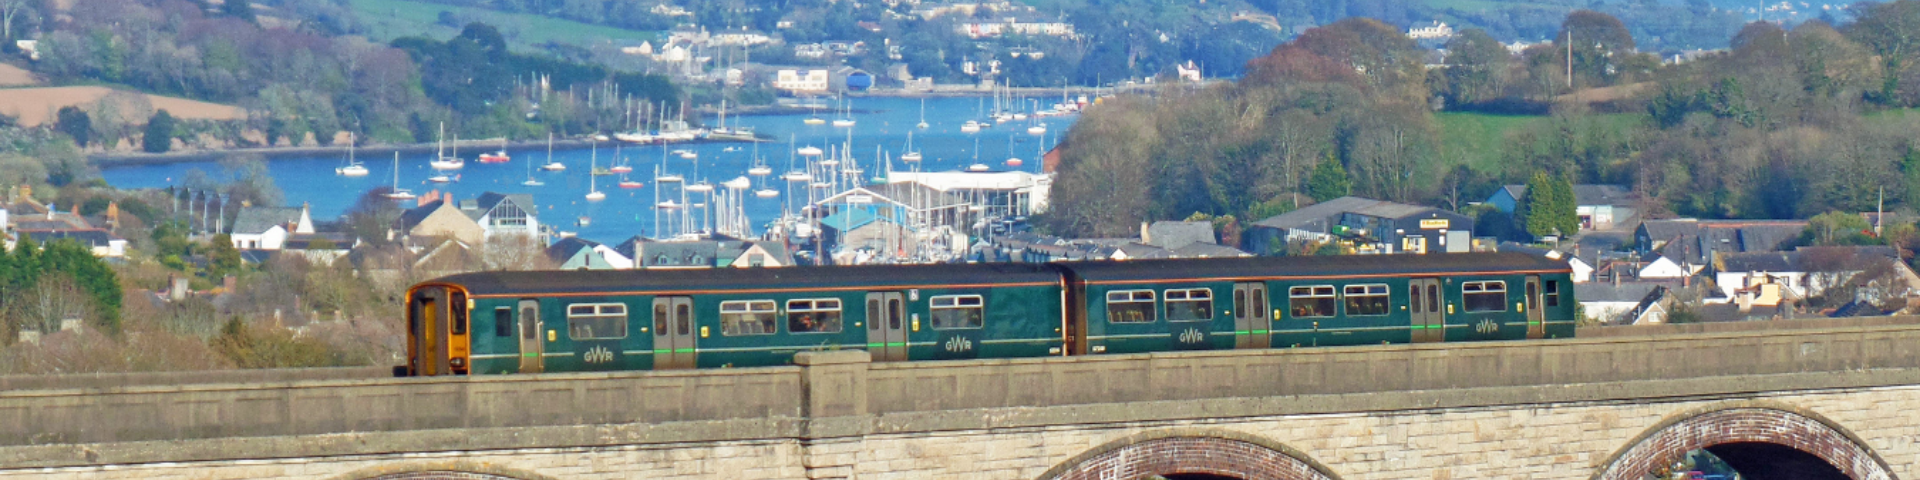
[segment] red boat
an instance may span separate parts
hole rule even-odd
[[[619,174],[629,173],[633,171],[632,167],[625,165],[617,165],[609,168],[609,172]]]
[[[618,187],[622,189],[637,189],[642,188],[643,184],[639,181],[623,180],[618,183]]]
[[[478,158],[478,163],[489,164],[506,163],[510,161],[510,158],[504,150],[498,152],[481,154]]]

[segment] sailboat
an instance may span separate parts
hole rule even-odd
[[[625,174],[633,171],[632,167],[628,165],[621,153],[620,148],[617,144],[614,163],[615,164],[608,169],[609,172],[617,174]]]
[[[622,174],[621,179],[618,183],[618,188],[625,189],[638,189],[644,187],[642,182],[629,179],[626,174]]]
[[[597,190],[597,177],[590,174],[590,190],[584,197],[589,201],[599,201],[605,199],[606,195]],[[590,161],[590,171],[597,169],[597,144],[593,146],[593,152]]]
[[[834,127],[845,128],[854,126],[857,123],[851,118],[850,107],[850,101],[846,101],[844,108],[843,118],[836,119],[831,122]]]
[[[349,155],[347,164],[336,168],[336,174],[349,177],[359,177],[369,175],[369,170],[355,159],[354,154],[354,142],[355,138],[351,132],[349,132]]]
[[[1010,157],[1005,162],[1006,165],[1010,167],[1018,167],[1023,164],[1023,160],[1013,156],[1013,141],[1014,135],[1009,135],[1008,138],[1009,142],[1008,149]]]
[[[926,98],[921,99],[920,121],[916,126],[920,129],[925,129],[929,128],[929,125],[925,118]]]
[[[441,137],[437,141],[436,158],[430,162],[430,166],[436,170],[452,170],[459,169],[464,167],[464,161],[457,157],[457,139],[456,137],[455,154],[450,157],[445,155],[444,133],[445,133],[443,122],[440,126]]]
[[[974,163],[967,167],[967,171],[974,172],[984,172],[990,170],[990,167],[979,162],[979,153],[980,149],[979,144],[979,140],[976,136],[976,144],[974,150]]]
[[[1041,123],[1036,120],[1035,124],[1027,129],[1027,133],[1031,135],[1038,136],[1045,135],[1047,128],[1045,124]]]
[[[904,161],[912,163],[921,161],[923,157],[921,153],[913,149],[912,144],[912,132],[908,132],[906,152],[899,157]]]
[[[811,105],[813,112],[810,116],[803,121],[804,124],[809,125],[819,125],[827,123],[824,119],[820,118],[817,113],[817,104]]]
[[[510,161],[510,157],[507,152],[508,140],[503,137],[501,149],[493,153],[482,153],[478,158],[479,162],[485,164],[506,163]]]
[[[401,200],[413,199],[417,197],[408,190],[404,189],[398,187],[399,168],[399,160],[400,154],[395,152],[393,169],[394,173],[393,184],[392,190],[384,196],[390,199]]]
[[[527,175],[527,179],[520,183],[525,186],[543,186],[544,183],[534,178],[532,174],[532,162],[526,162]],[[548,147],[548,157],[551,161],[551,140]]]
[[[553,160],[552,155],[553,134],[550,133],[548,144],[548,162],[540,168],[545,171],[562,171],[566,170],[566,166],[563,163]]]

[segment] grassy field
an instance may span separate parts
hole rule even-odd
[[[1479,113],[1444,112],[1436,114],[1442,140],[1441,158],[1447,166],[1464,163],[1482,172],[1498,172],[1500,167],[1499,162],[1507,133],[1533,124],[1546,122],[1548,117],[1538,116],[1496,115]]]
[[[350,0],[351,5],[363,21],[371,27],[373,40],[384,42],[401,36],[424,35],[441,39],[457,34],[457,29],[437,24],[442,11],[464,10],[470,17],[497,27],[514,47],[524,48],[551,42],[583,46],[614,42],[624,44],[658,40],[655,32],[637,31],[583,23],[530,14],[521,14],[471,9],[460,9],[450,6],[410,0]]]

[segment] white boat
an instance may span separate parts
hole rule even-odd
[[[696,183],[685,186],[685,190],[689,192],[702,193],[713,191],[714,187],[710,184],[702,182],[703,183]]]
[[[764,165],[757,165],[748,169],[748,174],[754,176],[766,176],[771,174],[773,170],[769,167]]]
[[[782,177],[785,180],[791,182],[810,182],[813,180],[813,176],[809,173],[796,171],[787,174]]]
[[[845,128],[854,126],[856,124],[855,120],[849,119],[836,119],[831,122],[834,127]]]
[[[590,191],[585,195],[585,199],[589,201],[600,201],[606,198],[605,194],[597,190],[597,177],[593,175],[589,175],[590,181]],[[597,145],[595,145],[592,158],[590,156],[590,171],[597,168]]]
[[[755,196],[759,198],[774,198],[779,196],[779,191],[772,189],[761,189],[754,192]]]
[[[1015,157],[1007,159],[1005,163],[1010,167],[1018,167],[1023,164],[1023,160],[1019,158]]]
[[[566,168],[564,164],[553,160],[552,154],[553,146],[553,134],[550,133],[548,144],[548,162],[540,168],[544,171],[564,171]],[[542,184],[533,179],[529,171],[529,177],[527,182],[523,182],[524,185],[537,186]]]
[[[428,182],[441,184],[454,182],[454,177],[444,174],[441,174],[433,176],[427,178]]]
[[[676,174],[664,174],[656,177],[656,183],[678,183],[684,181],[684,177]]]
[[[922,160],[922,156],[921,153],[913,149],[912,142],[912,132],[908,132],[907,139],[907,152],[901,155],[901,160],[908,162],[918,162]]]
[[[1037,136],[1046,134],[1047,127],[1043,124],[1037,124],[1026,129],[1028,134]]]
[[[797,150],[797,153],[802,156],[821,156],[824,152],[822,149],[812,146],[802,147]]]
[[[678,156],[683,159],[689,160],[693,160],[698,158],[698,153],[687,150],[678,150]]]
[[[834,159],[828,158],[830,159],[823,160],[817,163],[824,167],[834,167],[839,165],[839,161]]]
[[[982,172],[989,171],[991,167],[987,165],[983,164],[973,164],[966,169],[971,172]]]
[[[450,156],[445,155],[444,136],[444,123],[440,124],[441,141],[437,143],[436,159],[430,161],[430,166],[436,170],[454,170],[463,168],[465,161],[457,157],[457,137],[455,141],[454,155]]]
[[[819,125],[827,123],[826,120],[816,117],[810,117],[802,121],[805,125]]]
[[[357,177],[366,176],[370,174],[369,170],[355,159],[354,154],[354,135],[349,131],[349,155],[347,164],[336,168],[336,174],[348,177]]]
[[[656,205],[657,208],[665,210],[674,210],[682,208],[682,206],[676,202],[672,200],[668,200],[660,202]]]
[[[925,112],[926,98],[921,98],[920,122],[915,126],[920,129],[926,129],[930,126],[925,117]]]
[[[417,197],[414,194],[407,190],[398,187],[399,168],[399,153],[395,151],[393,172],[394,170],[393,186],[390,192],[385,195],[388,199],[402,200],[413,199]]]
[[[980,122],[973,120],[968,120],[960,127],[960,131],[964,133],[976,133],[980,131],[983,125]]]

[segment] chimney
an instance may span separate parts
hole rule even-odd
[[[224,290],[229,294],[234,293],[237,288],[237,278],[231,274],[224,277],[222,285]]]
[[[1751,311],[1753,298],[1752,299],[1753,294],[1751,291],[1743,289],[1736,294],[1736,300],[1738,304],[1738,311],[1742,313],[1746,313]]]
[[[1140,223],[1140,233],[1141,243],[1151,245],[1152,241],[1149,230],[1149,222],[1143,220]]]
[[[1609,276],[1612,280],[1613,285],[1617,288],[1620,284],[1620,279],[1621,275],[1619,271],[1619,264],[1616,263],[1610,271]]]
[[[1681,278],[1681,287],[1685,288],[1690,286],[1691,275],[1686,275]]]
[[[182,276],[175,274],[169,274],[169,287],[168,296],[173,301],[180,301],[184,300],[190,288],[188,279]]]

